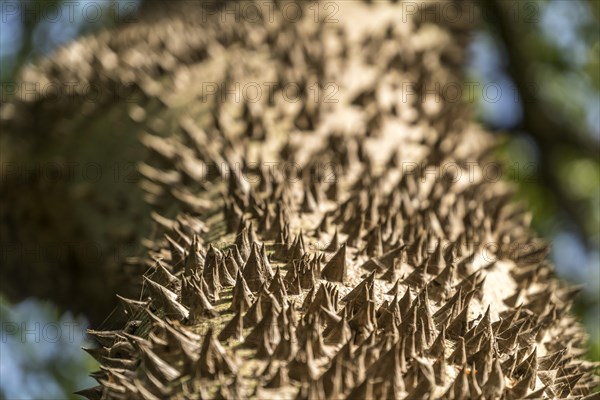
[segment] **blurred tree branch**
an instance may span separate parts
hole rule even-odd
[[[533,139],[539,150],[540,156],[539,177],[544,185],[552,192],[559,206],[574,223],[578,235],[587,245],[586,211],[560,181],[555,163],[555,157],[568,149],[587,158],[598,159],[600,152],[600,145],[588,135],[565,121],[550,115],[560,115],[551,111],[553,106],[542,100],[537,92],[535,79],[533,75],[534,67],[534,61],[531,56],[531,52],[526,49],[523,40],[527,33],[522,21],[514,21],[509,8],[515,3],[498,0],[486,0],[483,5],[491,16],[491,27],[499,37],[505,49],[508,63],[507,69],[514,83],[521,100],[523,116],[521,124],[518,128],[523,130]]]

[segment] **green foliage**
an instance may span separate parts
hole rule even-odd
[[[585,256],[569,261],[571,265],[563,265],[560,259],[555,260],[560,275],[567,280],[585,284],[590,288],[581,294],[575,308],[578,314],[596,334],[591,337],[589,357],[600,361],[600,340],[598,333],[600,305],[597,274],[600,250],[600,159],[597,150],[600,145],[600,1],[568,1],[536,2],[539,17],[536,23],[513,22],[512,29],[523,37],[519,42],[506,42],[506,37],[500,34],[503,28],[493,18],[484,28],[484,34],[493,39],[501,61],[487,77],[480,75],[476,77],[483,80],[505,75],[511,82],[516,82],[518,72],[511,63],[505,64],[504,56],[516,48],[524,59],[518,61],[529,67],[526,83],[535,88],[532,98],[519,104],[524,114],[542,114],[552,125],[545,124],[538,119],[535,123],[520,121],[510,127],[505,127],[498,149],[498,155],[508,171],[520,170],[518,175],[506,174],[515,183],[518,197],[533,214],[533,226],[541,236],[551,240],[558,235],[570,235],[576,237],[576,247],[583,249]],[[481,121],[503,120],[502,109],[479,103]],[[578,253],[577,250],[565,248],[554,252]],[[500,113],[500,117],[490,118],[489,113]],[[527,131],[533,127],[537,132]],[[573,268],[579,270],[574,275]]]
[[[78,398],[73,393],[83,387],[89,386],[93,381],[87,375],[98,368],[97,362],[80,350],[81,346],[92,346],[84,335],[87,323],[83,317],[75,317],[68,312],[61,314],[55,306],[48,302],[28,300],[16,305],[10,305],[0,297],[1,349],[2,356],[0,362],[2,373],[0,380],[0,398],[60,398]]]

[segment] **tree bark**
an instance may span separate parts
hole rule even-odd
[[[74,78],[102,87],[101,101],[84,102],[85,93],[57,101],[16,99],[1,112],[12,132],[10,160],[49,160],[58,154],[68,160],[137,162],[140,184],[121,180],[80,188],[78,178],[48,188],[34,180],[44,200],[43,213],[55,220],[28,222],[13,210],[35,208],[24,203],[32,194],[19,175],[4,182],[19,189],[5,207],[7,236],[43,244],[46,237],[89,238],[110,248],[136,242],[144,247],[130,263],[137,278],[124,279],[121,253],[109,268],[92,264],[86,251],[51,266],[14,262],[57,277],[55,285],[87,290],[77,298],[57,300],[72,306],[101,289],[106,300],[113,290],[135,292],[121,297],[118,309],[105,323],[115,330],[90,330],[101,346],[88,350],[102,364],[98,387],[80,392],[90,398],[563,398],[589,396],[597,383],[592,364],[582,360],[585,334],[568,310],[576,290],[559,284],[545,258],[549,248],[529,230],[527,212],[510,201],[512,190],[489,171],[498,165],[487,157],[493,138],[470,120],[470,109],[448,89],[462,84],[461,68],[472,15],[458,3],[423,3],[415,9],[394,2],[280,3],[275,5],[256,3],[264,15],[258,22],[245,3],[229,3],[210,15],[199,3],[181,2],[134,24],[78,41],[68,50],[25,72],[24,81],[64,82]],[[441,12],[447,6],[458,7],[462,18],[450,20]],[[131,101],[116,101],[113,95],[129,85]],[[10,274],[14,282],[6,290],[23,285],[24,277]],[[47,150],[38,137],[58,145]],[[111,236],[123,223],[126,234]]]

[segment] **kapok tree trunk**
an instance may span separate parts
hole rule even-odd
[[[90,266],[85,252],[71,256],[73,274],[42,266],[41,273],[90,292],[127,289],[132,295],[120,297],[121,320],[114,331],[90,330],[100,347],[88,350],[102,365],[97,387],[80,393],[90,398],[144,399],[265,398],[450,398],[561,398],[590,396],[597,382],[593,364],[583,360],[585,333],[568,310],[576,290],[559,284],[546,260],[547,246],[529,230],[527,211],[511,202],[511,189],[498,178],[497,164],[488,157],[493,138],[470,120],[469,107],[461,100],[463,55],[473,13],[460,3],[337,2],[226,3],[216,6],[187,1],[147,15],[131,25],[82,39],[25,73],[25,81],[93,83],[101,88],[100,100],[86,103],[84,92],[58,98],[16,99],[2,111],[7,125],[22,136],[10,140],[16,150],[5,157],[31,153],[43,161],[58,153],[86,163],[98,159],[138,165],[143,193],[130,182],[67,182],[64,186],[38,189],[45,205],[38,210],[51,218],[45,232],[11,213],[12,229],[24,243],[43,244],[51,238],[87,237],[109,249],[139,242],[146,250],[134,261],[140,279],[123,279],[122,256]],[[7,208],[27,210],[28,187],[17,192]],[[137,129],[150,156],[143,162],[132,132]],[[112,96],[129,86],[126,99]],[[452,6],[459,18],[444,16]],[[40,293],[56,296],[54,286]],[[30,115],[49,119],[32,121]]]

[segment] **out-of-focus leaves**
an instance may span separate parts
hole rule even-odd
[[[528,37],[527,47],[536,49],[536,53],[535,62],[545,65],[552,65],[553,68],[560,71],[564,71],[568,69],[569,65],[564,58],[564,54],[556,47],[549,44],[541,35],[531,34]]]
[[[522,174],[513,180],[516,184],[518,196],[533,213],[533,227],[544,237],[578,237],[577,247],[585,249],[587,256],[577,260],[570,260],[564,266],[565,258],[557,257],[558,271],[566,279],[586,283],[597,281],[598,257],[600,249],[600,155],[597,151],[600,140],[600,2],[593,0],[569,1],[536,1],[539,18],[537,22],[514,20],[501,22],[498,18],[490,19],[484,29],[487,35],[493,38],[501,56],[506,57],[495,63],[495,70],[488,65],[482,78],[492,81],[503,75],[515,82],[522,98],[523,89],[531,90],[519,105],[528,120],[515,120],[513,115],[505,115],[507,109],[497,104],[486,104],[478,107],[483,122],[516,121],[510,126],[501,126],[509,132],[498,149],[509,175],[516,165],[524,166],[531,162],[536,165],[529,176]],[[600,301],[597,290],[586,290],[578,299],[576,311],[589,327],[594,327],[589,357],[600,361],[600,339],[598,334]],[[491,9],[500,10],[509,3],[498,0],[489,0],[483,4]],[[565,248],[561,253],[578,254],[573,249]],[[561,240],[561,246],[572,246],[574,242]]]
[[[594,88],[598,91],[600,91],[600,39],[590,48],[588,57],[589,61],[585,68],[585,74],[590,77],[590,80]],[[600,4],[598,1],[597,4]]]
[[[75,398],[74,392],[94,382],[87,375],[89,371],[97,369],[98,365],[94,359],[80,350],[81,345],[92,346],[85,338],[86,321],[67,312],[61,315],[56,307],[47,302],[30,300],[14,305],[9,305],[0,296],[0,319],[2,323],[0,350],[0,366],[2,373],[0,380],[0,389],[8,399],[21,398]]]
[[[541,183],[538,174],[538,165],[535,161],[535,145],[524,135],[503,135],[499,140],[496,155],[503,165],[505,178],[515,186],[517,198],[524,203],[527,209],[531,212],[533,217],[532,224],[534,229],[539,232],[550,232],[556,228],[556,222],[553,217],[557,214],[557,205],[547,188]]]

